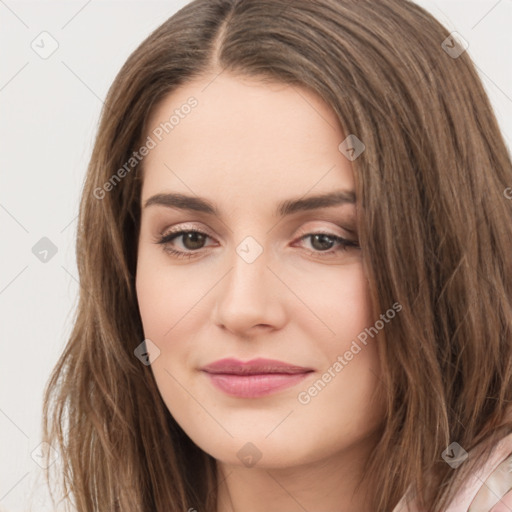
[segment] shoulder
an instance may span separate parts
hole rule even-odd
[[[512,512],[512,433],[500,440],[492,451],[488,459],[469,476],[451,502],[445,512]],[[410,488],[394,509],[393,512],[426,512],[419,510],[415,502],[414,496],[408,497],[411,492]]]
[[[509,502],[512,497],[512,455],[512,433],[500,440],[491,452],[486,461],[471,474],[455,497],[452,503],[446,512],[510,512],[512,508],[504,504],[505,497]]]
[[[512,454],[509,454],[492,472],[480,487],[467,512],[507,512],[512,510]]]

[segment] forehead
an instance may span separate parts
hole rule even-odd
[[[334,188],[353,190],[353,175],[350,163],[337,147],[345,138],[334,111],[316,94],[304,88],[275,82],[269,83],[246,77],[236,77],[224,72],[219,75],[206,76],[181,86],[162,100],[149,118],[147,134],[156,144],[143,159],[144,177],[143,196],[161,192],[163,188],[171,190],[177,189],[188,192],[231,191],[248,196],[303,195],[315,187],[314,192],[324,192]]]

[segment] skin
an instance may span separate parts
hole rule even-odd
[[[340,190],[354,191],[354,176],[350,161],[337,149],[345,137],[332,109],[309,90],[277,83],[271,84],[226,73],[201,77],[171,93],[157,107],[150,118],[148,134],[193,95],[199,103],[145,158],[136,286],[144,333],[161,351],[150,365],[164,402],[180,426],[199,447],[216,459],[220,475],[218,512],[301,511],[363,511],[363,500],[369,489],[355,488],[364,464],[378,440],[379,427],[384,417],[377,344],[371,340],[308,404],[299,403],[298,394],[312,385],[350,346],[359,333],[379,319],[371,313],[367,279],[363,270],[361,248],[344,248],[330,238],[323,244],[303,235],[322,231],[357,242],[355,205],[349,203],[294,213],[281,219],[273,214],[278,201]],[[245,361],[261,356],[315,369],[301,383],[263,398],[230,397],[213,386],[200,367],[224,357],[234,357]],[[157,205],[143,206],[152,195],[173,192],[203,197],[219,207],[220,216]],[[173,229],[204,231],[208,237],[191,243],[180,235],[167,246],[196,256],[177,260],[156,241]],[[264,251],[250,264],[235,251],[248,235],[254,238]],[[249,441],[262,456],[253,467],[246,466],[236,454]]]

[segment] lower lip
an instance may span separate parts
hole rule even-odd
[[[213,385],[227,394],[233,396],[247,398],[255,398],[265,396],[295,385],[303,380],[310,372],[295,374],[265,374],[251,375],[215,374],[205,372],[210,379]]]

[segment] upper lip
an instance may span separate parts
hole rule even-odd
[[[271,359],[261,358],[253,359],[246,362],[232,358],[225,358],[209,364],[201,368],[201,370],[212,374],[227,374],[244,375],[267,374],[295,374],[313,371],[311,368],[303,367],[280,361]]]

